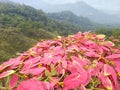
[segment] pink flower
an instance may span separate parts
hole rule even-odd
[[[31,68],[36,67],[34,66],[40,64],[40,61],[41,57],[39,55],[38,57],[32,58],[29,59],[25,61],[23,67],[22,66],[22,71],[25,70],[27,70]]]
[[[9,71],[4,71],[4,72],[0,74],[0,79],[4,78],[15,73],[15,71],[13,70],[7,70]]]
[[[112,60],[115,59],[120,58],[120,54],[113,54],[106,57],[106,58],[111,60],[112,58]]]
[[[0,72],[1,72],[7,69],[7,70],[14,69],[18,67],[22,61],[19,60],[21,60],[21,56],[18,56],[20,57],[9,59],[11,60],[7,61],[0,65]]]
[[[100,72],[99,74],[99,78],[103,86],[108,90],[114,90],[113,87],[111,80],[110,81],[109,77],[104,76],[103,72]]]
[[[111,41],[115,42],[119,42],[119,40],[118,39],[114,39]]]
[[[109,41],[105,41],[103,42],[106,47],[112,47],[116,45],[112,42],[110,41]]]
[[[110,36],[109,39],[114,39],[114,36]]]
[[[83,67],[90,64],[91,63],[88,59],[84,58],[81,58],[83,57],[79,55],[79,57],[73,56],[71,56],[71,58],[73,61],[74,62],[75,62],[82,66]]]
[[[62,67],[65,68],[67,67],[67,61],[62,61]]]
[[[120,74],[120,59],[118,58],[119,59],[111,60],[111,62],[112,62],[115,69],[117,73],[118,74]],[[120,75],[118,75],[118,76],[119,76]]]
[[[100,72],[104,65],[102,62],[97,62],[95,63],[95,61],[91,68],[92,69],[89,69],[90,74],[91,72],[91,76],[98,76],[99,72]]]
[[[41,63],[45,64],[50,65],[53,59],[53,54],[51,53],[45,53],[43,58],[41,58]]]
[[[115,72],[113,67],[112,67],[107,64],[105,64],[102,70],[103,71],[99,73],[99,78],[101,81],[104,87],[109,90],[119,90],[120,89],[117,78],[116,72]]]
[[[66,51],[70,52],[74,52],[73,53],[77,51],[79,51],[78,46],[76,45],[72,45],[68,47]]]
[[[28,80],[20,82],[19,86],[18,86],[17,90],[48,90],[46,89],[51,90],[50,88],[52,88],[50,86],[43,82],[39,81],[35,79],[32,79]]]
[[[40,67],[42,68],[33,68],[25,70],[21,70],[20,73],[25,74],[40,75],[46,68],[44,67]]]
[[[93,89],[100,88],[98,89],[109,90],[120,90],[119,83],[118,83],[120,79],[120,50],[114,47],[114,43],[113,43],[109,41],[105,41],[105,35],[98,35],[87,32],[83,33],[79,32],[78,34],[67,36],[69,37],[61,37],[58,39],[44,41],[40,42],[36,45],[16,58],[13,58],[8,61],[4,62],[0,67],[0,81],[4,82],[2,84],[7,83],[3,81],[8,81],[9,83],[7,86],[14,90],[55,90],[53,89],[60,90],[67,90],[74,89],[87,90],[88,88],[89,87]],[[25,75],[27,78],[23,79]],[[96,85],[91,84],[95,82]]]
[[[93,57],[96,58],[100,56],[95,52],[86,52],[85,55],[89,57]]]
[[[53,51],[54,49],[53,55],[63,55],[64,54],[64,50],[63,50],[62,46],[58,46],[54,47]]]
[[[118,82],[116,73],[113,67],[112,67],[107,64],[105,64],[104,67],[104,76],[109,77],[110,78],[114,88],[114,90],[120,90],[120,88]]]
[[[10,88],[14,88],[15,87],[17,83],[19,78],[18,75],[14,74],[11,79],[10,82],[10,86],[9,84]]]
[[[73,64],[67,68],[71,73],[70,76],[73,75],[75,74],[73,73],[78,73],[80,75],[79,78],[80,79],[79,83],[85,85],[87,85],[88,84],[90,80],[90,76],[88,72],[88,71],[85,70],[83,66],[82,68],[82,65],[76,61],[73,61]],[[68,77],[69,77],[69,76],[68,75]],[[74,78],[73,77],[73,79],[74,79]]]
[[[73,73],[71,74],[64,79],[64,88],[70,89],[74,89],[80,86],[81,83],[82,85],[82,80],[83,76],[81,79],[81,75],[78,73]]]

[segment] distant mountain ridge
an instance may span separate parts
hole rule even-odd
[[[0,62],[4,60],[6,60],[11,57],[16,56],[15,54],[19,52],[22,52],[31,47],[40,40],[47,39],[52,39],[56,37],[57,35],[66,36],[70,34],[76,33],[82,30],[81,29],[81,28],[74,25],[73,25],[66,23],[62,22],[62,23],[52,19],[49,19],[46,13],[45,14],[42,10],[38,10],[30,6],[24,5],[25,4],[11,3],[13,2],[9,3],[3,2],[1,0],[0,5]]]
[[[48,18],[47,14],[42,11],[43,10],[38,10],[32,7],[24,5],[23,3],[23,5],[15,3],[0,3],[0,10],[2,13],[0,13],[1,18],[0,16],[0,18],[2,22],[1,24],[9,26],[22,27],[24,27],[24,24],[20,22],[19,23],[16,21],[21,21],[25,23],[25,24],[28,22],[33,22],[34,24],[33,30],[35,26],[37,28],[42,28],[49,32],[52,32],[53,34],[54,31],[58,33],[60,35],[68,35],[68,34],[73,32],[77,32],[82,29],[79,27],[75,27],[77,26],[66,23],[63,22],[63,23],[58,22],[54,20]],[[9,21],[4,22],[4,18],[7,18],[5,19]],[[28,27],[26,24],[25,29],[27,27]],[[11,25],[14,23],[16,25]],[[67,32],[63,30],[68,30]],[[2,12],[3,13],[5,14],[3,16]],[[73,29],[77,28],[76,29],[76,30]],[[19,25],[20,24],[22,25]]]
[[[45,2],[42,0],[37,0],[33,2],[29,2],[25,0],[23,2],[27,3],[27,4],[32,6],[38,9],[42,9],[43,11],[51,13],[65,11],[70,11],[79,16],[86,17],[90,19],[90,20],[98,23],[107,24],[114,24],[118,23],[116,24],[120,23],[120,19],[119,21],[120,18],[115,15],[109,15],[109,14],[102,11],[96,9],[86,3],[82,1],[81,1],[74,3],[58,4],[49,4]],[[14,1],[16,0],[12,0]],[[19,1],[21,0],[17,0]]]
[[[87,18],[78,16],[73,13],[70,11],[61,11],[63,12],[53,13],[48,13],[48,17],[52,19],[57,20],[62,22],[66,22],[74,25],[81,26],[82,29],[87,29],[85,30],[90,29],[91,29],[95,28],[95,24]]]

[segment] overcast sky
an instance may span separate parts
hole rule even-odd
[[[102,9],[114,9],[112,10],[120,9],[120,0],[43,0],[49,3],[67,3],[72,2],[83,1],[91,5],[92,6]]]
[[[61,4],[65,3],[69,3],[74,2],[72,3],[79,1],[83,1],[92,6],[98,9],[102,9],[113,10],[120,10],[120,0],[43,0],[41,1],[46,1],[44,2],[55,4],[53,3]],[[19,1],[20,2],[21,1],[21,3],[26,1],[27,3],[28,1],[32,3],[32,2],[36,2],[37,4],[36,0],[13,0],[14,1]],[[39,0],[40,1],[42,0]],[[38,1],[38,0],[37,0],[37,1]]]

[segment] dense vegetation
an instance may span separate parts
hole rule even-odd
[[[59,13],[53,13],[48,15],[41,10],[37,10],[31,7],[24,5],[16,4],[8,1],[6,2],[1,2],[0,5],[0,63],[2,63],[0,66],[0,90],[24,90],[22,89],[31,90],[59,90],[74,90],[72,89],[79,90],[120,90],[120,29],[118,28],[114,29],[110,28],[101,28],[95,30],[97,31],[87,32],[81,33],[81,28],[88,29],[93,27],[93,23],[86,18],[75,16],[72,12],[66,11]],[[70,35],[67,37],[64,36],[75,33],[78,32],[78,33],[74,35]],[[55,37],[58,35],[64,35],[57,38]],[[51,40],[42,40],[44,39],[53,39]],[[16,58],[10,58],[14,56]],[[5,62],[5,60],[9,60]],[[18,57],[15,56],[18,55]]]
[[[42,39],[51,39],[57,36],[58,35],[66,35],[70,34],[75,33],[81,30],[81,28],[74,25],[73,25],[66,23],[56,21],[48,18],[47,14],[45,13],[41,10],[37,10],[29,6],[23,5],[18,4],[14,3],[11,2],[7,3],[0,2],[0,61],[5,60],[13,56],[15,56],[15,53],[20,52],[22,52],[33,46],[36,42]]]
[[[78,34],[72,35],[68,37],[60,37],[56,39],[52,40],[48,40],[42,41],[38,43],[27,51],[21,54],[16,58],[9,59],[9,60],[0,65],[0,90],[120,90],[120,49],[114,47],[115,44],[110,41],[106,40],[105,35],[101,34],[94,34],[87,32],[83,33],[79,32]]]
[[[24,35],[19,31],[13,28],[5,28],[7,29],[3,28],[5,29],[0,28],[0,57],[1,61],[4,60],[5,60],[14,56],[15,56],[16,53],[23,52],[25,50],[26,50],[35,44],[37,41],[28,37]]]
[[[115,43],[116,47],[119,47],[120,49],[120,28],[110,28],[112,29],[108,28],[100,28],[96,30],[95,33],[100,34],[105,34],[107,37],[107,39]]]
[[[71,24],[74,25],[81,26],[81,28],[85,30],[88,29],[94,29],[96,26],[97,28],[96,24],[91,21],[87,18],[81,16],[81,17],[76,15],[70,11],[61,11],[63,12],[53,13],[48,13],[49,18],[51,18],[62,22],[66,22]]]
[[[0,2],[0,62],[1,62],[8,59],[8,58],[16,56],[16,53],[20,53],[26,50],[31,47],[39,41],[43,39],[50,39],[54,38],[58,35],[61,35],[66,36],[69,34],[77,33],[79,31],[85,31],[81,29],[90,29],[94,27],[93,23],[88,19],[87,18],[79,17],[73,14],[72,12],[66,11],[59,13],[46,14],[41,10],[37,10],[29,6],[19,4],[10,2],[9,3],[5,2]],[[113,41],[117,41],[114,39],[118,39],[118,41],[120,41],[118,38],[118,37],[120,34],[120,29],[110,29],[102,28],[96,30],[96,33],[102,33],[108,36],[109,37],[114,36],[116,37],[114,37]],[[114,42],[118,44],[120,42],[116,42]]]
[[[65,23],[61,23],[54,20],[48,19],[47,14],[46,14],[41,10],[37,10],[29,6],[16,4],[12,3],[8,4],[9,3],[1,3],[0,6],[0,17],[1,25],[7,27],[5,26],[10,27],[15,27],[20,28],[25,30],[22,31],[25,31],[29,29],[34,29],[32,30],[42,28],[49,32],[52,32],[53,34],[54,31],[61,35],[66,35],[70,33],[76,32],[80,30],[80,27],[78,27],[78,28],[73,25],[72,25]]]

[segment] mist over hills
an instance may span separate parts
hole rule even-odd
[[[2,60],[6,60],[11,57],[16,56],[16,53],[25,51],[26,50],[31,47],[35,44],[40,40],[44,39],[50,39],[54,38],[58,35],[60,35],[64,36],[70,34],[77,33],[78,31],[82,31],[80,27],[67,23],[63,22],[59,22],[55,20],[48,18],[47,14],[42,11],[43,10],[38,10],[32,7],[15,3],[10,2],[2,2],[1,0],[0,5],[0,61],[1,59],[0,63]]]
[[[76,15],[70,11],[61,11],[63,12],[52,13],[48,13],[48,17],[55,20],[62,22],[66,22],[71,24],[74,25],[80,26],[82,29],[86,30],[90,29],[94,29],[96,27],[95,24],[96,23],[94,23],[87,18],[81,16],[81,17]]]
[[[103,10],[103,12],[107,12],[108,14],[113,15],[119,18],[120,18],[120,9],[118,10]]]
[[[38,9],[42,9],[44,11],[48,13],[48,12],[51,13],[65,11],[70,11],[79,16],[85,17],[90,19],[91,21],[102,24],[119,24],[120,22],[118,15],[109,14],[108,12],[105,12],[101,10],[97,10],[97,9],[82,1],[77,2],[73,3],[57,4],[51,4],[47,3],[42,0],[34,0],[36,1],[30,0],[32,1],[24,0],[19,0],[17,1],[21,3],[21,2],[34,7]],[[11,0],[14,1],[16,0]]]

